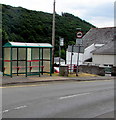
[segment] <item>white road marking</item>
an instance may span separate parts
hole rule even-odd
[[[91,94],[89,93],[81,93],[83,94],[78,94],[67,96],[61,97],[59,98],[60,100],[70,98],[79,96]]]
[[[2,111],[2,113],[10,112],[8,111],[10,110],[6,110]]]
[[[2,113],[6,113],[13,110],[17,110],[27,107],[26,105],[22,105],[24,106],[20,106],[12,109],[2,111]]]
[[[28,106],[24,105],[22,106],[21,106],[14,108],[16,110],[21,109],[26,107]]]

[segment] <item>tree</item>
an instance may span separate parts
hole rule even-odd
[[[38,11],[34,11],[25,9],[20,7],[13,7],[6,5],[2,5],[2,26],[3,32],[2,30],[3,36],[2,34],[3,42],[4,43],[6,43],[9,39],[10,41],[23,42],[30,42],[47,43],[51,43],[52,29],[52,14]],[[89,31],[90,28],[94,26],[78,17],[68,13],[62,13],[62,16],[56,14],[56,27],[55,46],[55,56],[58,56],[59,44],[59,36],[60,36],[65,39],[65,43],[64,47],[62,51],[62,57],[65,58],[65,52],[69,44],[75,44],[76,34],[76,29],[77,27],[81,27],[83,31],[84,34]]]
[[[3,45],[8,42],[9,38],[9,37],[5,30],[3,28],[2,33],[2,43]]]

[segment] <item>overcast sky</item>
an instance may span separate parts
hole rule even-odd
[[[56,0],[56,11],[58,14],[62,14],[60,13],[65,12],[70,13],[81,18],[82,19],[87,21],[88,22],[89,22],[97,27],[101,28],[102,27],[110,27],[114,26],[114,4],[115,0]],[[32,10],[48,12],[48,13],[52,13],[53,11],[53,1],[55,0],[0,0],[1,1],[0,3],[4,4],[18,7],[19,6]]]

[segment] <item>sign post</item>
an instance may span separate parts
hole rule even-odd
[[[64,46],[64,38],[60,38],[60,46]]]
[[[78,76],[79,68],[79,57],[80,49],[82,45],[82,41],[83,33],[82,31],[78,31],[76,35],[77,39],[76,40],[76,44],[78,48],[77,63],[76,74],[76,76]]]
[[[60,70],[60,64],[61,52],[61,46],[64,46],[64,38],[59,37],[59,72]],[[60,76],[60,71],[59,74]]]
[[[71,45],[71,57],[70,70],[70,74],[73,72],[72,69],[73,71],[72,66],[72,61],[73,55],[74,45]]]

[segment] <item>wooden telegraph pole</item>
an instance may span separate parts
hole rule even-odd
[[[52,64],[53,68],[52,66],[52,72],[54,72],[54,57],[55,43],[55,5],[56,1],[54,0],[53,7],[53,16],[52,29],[52,47],[53,45],[52,52]]]

